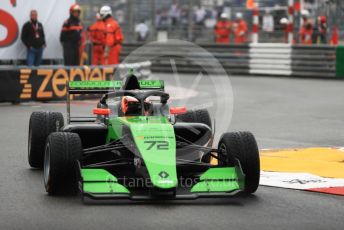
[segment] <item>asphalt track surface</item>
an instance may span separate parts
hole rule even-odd
[[[344,229],[344,197],[265,187],[261,187],[254,196],[225,199],[209,199],[193,201],[156,202],[142,203],[127,201],[84,205],[78,197],[48,197],[43,188],[42,175],[40,171],[30,169],[27,162],[27,137],[29,116],[32,111],[47,110],[66,112],[63,104],[42,104],[28,103],[20,105],[0,104],[0,200],[0,229],[159,229]],[[234,93],[234,112],[230,130],[250,130],[256,135],[260,148],[302,147],[319,146],[344,146],[344,81],[332,80],[252,77],[231,77]],[[206,82],[202,82],[197,89],[198,97],[212,98],[214,93]],[[195,75],[182,75],[183,87],[187,88],[193,83]],[[75,106],[75,112],[79,113],[89,111],[90,103]],[[160,77],[173,84],[172,75],[161,75]],[[192,98],[189,103],[197,103],[200,99]]]

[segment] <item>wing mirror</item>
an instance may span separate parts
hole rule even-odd
[[[93,109],[93,114],[96,115],[102,115],[106,116],[110,114],[111,114],[111,110],[106,108],[97,108]]]
[[[186,107],[171,107],[170,110],[170,114],[175,115],[183,114],[187,113],[187,111]]]

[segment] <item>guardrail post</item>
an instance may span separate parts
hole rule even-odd
[[[294,0],[288,0],[288,17],[289,21],[288,30],[288,42],[289,44],[293,44],[294,36]]]
[[[253,11],[253,19],[252,36],[252,43],[258,43],[259,41],[259,10],[258,8],[254,8]]]

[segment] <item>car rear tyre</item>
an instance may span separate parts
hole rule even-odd
[[[44,182],[45,188],[49,195],[61,195],[66,194],[75,195],[78,190],[78,165],[76,161],[80,159],[82,152],[82,144],[79,135],[74,133],[60,132],[49,134],[46,145],[45,149],[44,164]]]
[[[176,121],[179,122],[196,123],[200,123],[205,124],[211,128],[212,130],[212,124],[210,115],[207,109],[198,109],[196,110],[191,110],[184,114],[177,115],[176,117]]]
[[[43,168],[44,151],[46,140],[50,133],[59,131],[64,125],[64,119],[62,113],[56,112],[33,112],[31,115],[29,125],[28,149],[28,161],[30,166],[34,168]]]
[[[178,122],[195,123],[199,123],[207,125],[211,130],[212,128],[212,124],[210,115],[207,109],[198,109],[196,110],[191,110],[184,114],[177,115],[176,117],[176,121]],[[208,155],[203,156],[201,160],[201,161],[205,163],[209,163],[211,162],[211,158],[210,154],[206,154]],[[212,140],[211,140],[208,145],[208,147],[211,147],[212,145]]]
[[[231,133],[226,133],[221,137],[218,148],[220,153],[221,152],[227,156],[227,162],[223,165],[233,164],[233,157],[239,159],[244,175],[245,173],[245,187],[244,192],[249,194],[254,193],[258,189],[260,177],[260,163],[259,152],[258,148],[257,143],[253,134],[249,132],[235,132]]]

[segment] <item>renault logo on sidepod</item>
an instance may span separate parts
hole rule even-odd
[[[167,172],[163,171],[162,171],[158,174],[162,179],[166,179],[169,175]]]

